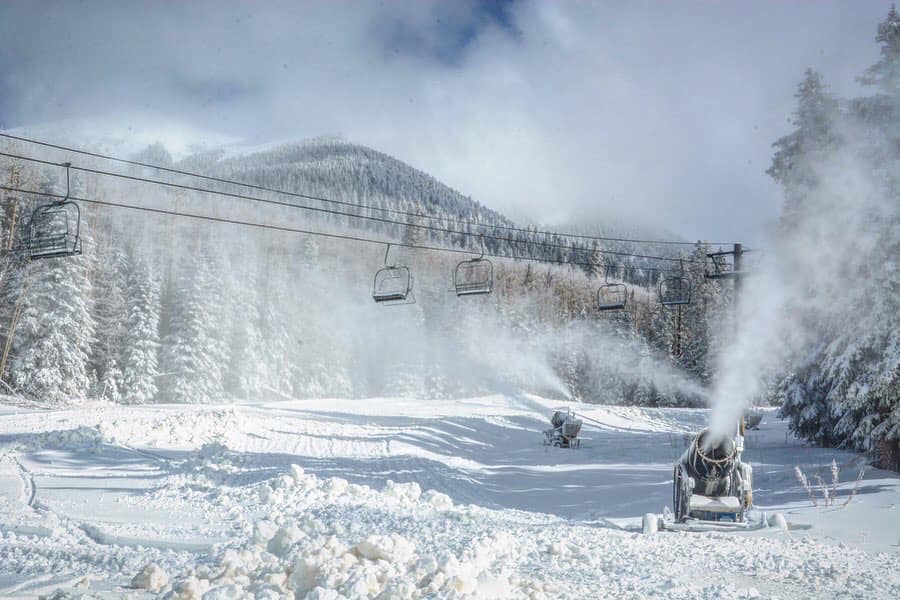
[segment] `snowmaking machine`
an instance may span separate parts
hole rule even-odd
[[[645,515],[643,526],[644,532],[659,529],[682,530],[698,530],[748,528],[747,513],[752,506],[752,466],[742,461],[744,424],[741,420],[734,435],[718,436],[706,428],[694,437],[674,467],[673,484],[674,515],[667,508],[661,519],[651,514]]]
[[[544,431],[544,445],[565,448],[577,448],[581,445],[578,436],[582,428],[583,422],[581,418],[568,408],[556,410],[551,417],[551,428]]]
[[[760,410],[748,409],[744,414],[744,424],[746,429],[755,430],[759,430],[763,418],[763,414]]]
[[[707,429],[703,429],[694,439],[674,468],[674,514],[676,522],[684,522],[690,519],[719,522],[743,523],[746,511],[752,506],[752,467],[740,459],[743,449],[743,436],[741,431],[733,437],[728,436],[717,438]]]

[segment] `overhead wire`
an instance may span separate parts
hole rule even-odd
[[[80,197],[27,189],[12,186],[0,185],[0,190],[59,199],[63,199],[90,204],[121,208],[149,213],[207,221],[284,232],[381,245],[388,245],[439,252],[447,252],[461,254],[475,254],[471,250],[441,246],[434,246],[368,238],[350,235],[325,232],[214,216],[153,207],[133,205],[103,200]],[[563,260],[531,256],[515,256],[493,253],[483,253],[486,257],[514,260],[521,260],[564,265],[587,266],[603,266],[594,262]],[[623,269],[635,271],[673,272],[676,270],[651,267],[625,267]]]
[[[671,262],[698,262],[691,259],[677,258],[589,248],[579,248],[564,244],[560,244],[484,234],[479,234],[456,230],[365,215],[360,215],[318,207],[309,206],[218,190],[211,189],[102,170],[71,164],[69,168],[83,172],[152,184],[178,189],[208,194],[321,213],[365,220],[403,227],[410,227],[447,234],[479,238],[514,244],[519,244],[583,252],[594,252],[605,255]],[[57,167],[66,167],[64,163],[4,152],[0,152],[0,156],[20,160]]]
[[[534,235],[554,236],[572,239],[641,244],[647,245],[722,246],[732,245],[732,242],[695,242],[672,240],[656,240],[584,235],[540,230],[528,228],[482,223],[475,221],[430,215],[339,200],[295,192],[183,170],[89,151],[0,132],[0,137],[101,159],[190,177],[300,198],[352,207],[360,209],[400,215],[413,218],[421,218],[474,227],[488,228]]]

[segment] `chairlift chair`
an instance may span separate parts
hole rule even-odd
[[[413,279],[407,266],[396,266],[387,263],[391,244],[388,245],[385,255],[384,267],[378,270],[375,275],[373,290],[373,298],[376,303],[391,304],[410,304],[416,302],[412,292]]]
[[[483,236],[481,239],[482,251],[479,257],[459,262],[454,271],[453,283],[457,296],[465,296],[487,294],[492,293],[493,279],[493,264],[484,257],[485,252]]]
[[[707,265],[712,267],[710,270],[708,267],[705,275],[707,279],[715,279],[727,277],[733,275],[733,269],[727,260],[725,253],[713,253],[706,256],[711,259],[711,263]]]
[[[658,289],[659,301],[662,306],[676,306],[687,305],[691,303],[691,282],[684,274],[683,263],[681,263],[681,275],[666,277],[660,280]]]
[[[81,254],[82,246],[80,235],[80,208],[74,201],[69,200],[70,192],[69,163],[64,163],[66,170],[66,178],[67,188],[65,197],[60,200],[38,205],[34,210],[28,224],[26,236],[26,249],[31,259],[54,258],[72,256]]]
[[[607,267],[606,272],[605,283],[598,288],[597,295],[597,309],[601,311],[620,310],[625,309],[628,292],[626,285],[622,283],[609,283],[609,274],[611,267]]]

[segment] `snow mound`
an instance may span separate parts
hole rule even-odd
[[[292,464],[286,475],[276,477],[259,485],[255,500],[269,516],[253,521],[241,542],[222,551],[211,566],[199,565],[166,583],[166,575],[155,565],[147,565],[133,580],[134,587],[159,591],[164,599],[173,600],[244,598],[359,598],[453,597],[478,591],[484,597],[509,597],[512,587],[500,560],[514,545],[513,538],[503,533],[481,537],[460,552],[446,552],[437,557],[431,550],[423,552],[407,537],[378,528],[368,534],[351,532],[338,520],[319,517],[311,507],[326,504],[358,504],[368,507],[390,507],[397,512],[435,515],[439,511],[459,511],[458,519],[464,518],[466,507],[456,507],[446,495],[428,491],[423,494],[418,484],[388,482],[382,492],[338,478],[321,479]],[[299,507],[295,513],[285,513],[284,507]],[[241,498],[233,497],[235,503],[247,502]]]
[[[148,563],[132,580],[130,585],[134,588],[157,592],[168,584],[168,576],[161,567],[154,563]]]
[[[99,426],[80,426],[72,429],[49,431],[13,437],[9,443],[12,451],[19,452],[37,451],[47,449],[54,449],[79,450],[95,453],[99,452],[102,444],[106,441]]]

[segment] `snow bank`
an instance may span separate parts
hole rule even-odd
[[[418,484],[388,482],[383,491],[351,484],[340,478],[321,479],[307,473],[298,465],[291,465],[288,475],[280,476],[257,486],[256,501],[268,516],[252,523],[244,540],[222,551],[211,566],[201,565],[178,575],[169,583],[156,565],[147,565],[133,580],[133,586],[158,591],[168,600],[307,597],[316,598],[365,597],[404,598],[430,596],[451,597],[478,591],[481,597],[509,598],[513,588],[500,560],[513,548],[514,540],[504,533],[479,539],[463,552],[448,552],[435,557],[431,549],[423,553],[409,537],[385,531],[384,523],[372,527],[377,531],[366,534],[348,530],[341,520],[324,518],[309,508],[323,504],[352,504],[393,509],[395,514],[386,513],[389,523],[414,513],[420,518],[430,516],[442,520],[441,513],[458,509],[446,495],[430,491],[423,494]],[[244,490],[237,490],[231,501],[244,501]],[[287,506],[300,507],[299,511],[284,512]],[[254,501],[252,493],[245,500]]]

